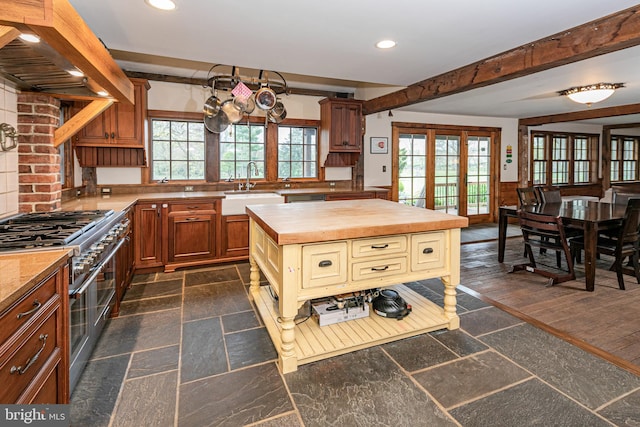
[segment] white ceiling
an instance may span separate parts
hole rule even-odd
[[[314,1],[286,0],[175,0],[178,9],[170,13],[152,9],[142,0],[69,0],[96,35],[112,50],[145,54],[155,65],[146,64],[137,60],[116,61],[125,70],[204,78],[212,64],[223,64],[297,74],[290,86],[352,92],[357,87],[377,86],[402,87],[636,5],[632,0],[483,0],[432,1],[402,0],[375,3],[370,0],[336,0]],[[640,102],[640,47],[635,47],[514,80],[402,108],[408,111],[508,117],[518,118],[577,111],[587,108],[556,95],[557,91],[578,85],[601,82],[624,83],[626,87],[617,91],[610,99],[598,104],[596,108]],[[399,44],[393,49],[383,52],[373,45],[383,38],[391,38]],[[186,65],[176,66],[175,59],[184,60]]]

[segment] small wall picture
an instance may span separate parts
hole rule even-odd
[[[370,153],[375,154],[384,154],[388,153],[388,137],[370,137]]]

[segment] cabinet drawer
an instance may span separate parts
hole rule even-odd
[[[0,402],[14,402],[21,394],[41,369],[54,350],[59,344],[56,338],[56,314],[54,311],[46,320],[42,325],[31,332],[25,340],[20,342],[15,350],[8,351],[0,363],[0,384],[4,385],[0,390]]]
[[[376,260],[365,261],[353,263],[352,270],[353,281],[364,280],[374,280],[377,278],[381,278],[406,273],[407,269],[407,256]],[[373,282],[372,287],[377,286]]]
[[[56,294],[56,276],[53,275],[39,286],[35,291],[26,296],[21,299],[1,316],[0,320],[3,326],[0,330],[0,343],[4,342],[24,324],[35,316],[42,312],[42,308],[48,300]]]
[[[346,283],[347,279],[347,242],[334,242],[336,243],[303,246],[302,251],[303,266],[302,283],[302,288],[305,289]]]
[[[352,255],[354,258],[380,255],[384,255],[402,253],[406,253],[407,247],[407,238],[403,234],[398,236],[390,236],[375,238],[354,240],[352,243]]]
[[[190,211],[215,210],[215,203],[211,202],[194,202],[190,203],[170,203],[170,212],[185,211]]]
[[[412,271],[416,271],[443,268],[445,265],[445,232],[431,232],[433,233],[416,234],[411,236],[412,254],[411,267]]]

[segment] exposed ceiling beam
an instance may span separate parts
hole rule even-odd
[[[0,48],[5,46],[19,36],[20,32],[16,28],[7,26],[0,25]]]
[[[14,2],[11,6],[0,9],[0,25],[4,25],[22,28],[28,28],[40,37],[61,55],[79,69],[89,78],[93,80],[105,90],[114,98],[121,102],[134,103],[134,91],[133,86],[109,54],[107,50],[86,24],[67,0],[32,0],[30,1]]]
[[[560,114],[533,117],[520,119],[519,121],[519,125],[530,126],[536,126],[551,123],[569,122],[582,120],[586,120],[605,117],[609,117],[636,114],[640,113],[640,104],[630,104],[628,105],[618,106],[595,109],[590,109],[582,111]]]
[[[404,89],[363,102],[363,113],[367,115],[410,105],[490,85],[536,73],[560,66],[631,47],[640,44],[640,4],[630,8],[533,42],[521,46],[471,64],[413,84]]]
[[[207,79],[203,78],[196,78],[176,76],[163,74],[128,71],[124,70],[126,75],[131,78],[140,78],[148,80],[183,84],[196,85],[204,87],[208,86]],[[287,94],[289,94],[324,97],[353,97],[353,93],[346,93],[330,91],[310,89],[298,88],[287,86]],[[216,89],[232,89],[220,85],[216,85]],[[250,84],[246,85],[255,90],[256,88],[252,88]]]

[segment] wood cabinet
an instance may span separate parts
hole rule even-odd
[[[168,256],[164,271],[172,271],[178,267],[201,264],[204,260],[212,260],[217,256],[216,247],[216,222],[219,201],[193,201],[186,203],[169,203],[168,221],[167,250]]]
[[[247,259],[249,252],[249,219],[248,215],[230,215],[222,217],[221,230],[221,257],[229,259]]]
[[[328,136],[329,152],[361,152],[362,148],[362,101],[358,100],[344,99],[328,98],[320,101],[321,107],[321,137]]]
[[[74,146],[134,148],[144,148],[147,117],[147,92],[149,85],[147,81],[142,79],[131,79],[134,86],[135,104],[115,103],[86,126],[74,137]],[[78,110],[84,107],[87,103],[75,103],[74,108]]]
[[[159,267],[164,265],[162,253],[162,202],[138,202],[134,209],[134,261],[136,269]]]
[[[27,291],[0,314],[0,321],[3,327],[0,333],[0,380],[4,386],[0,388],[0,402],[23,404],[67,404],[69,399],[69,364],[68,357],[69,347],[68,298],[69,270],[68,261],[63,259],[63,265],[58,265],[55,271]]]

